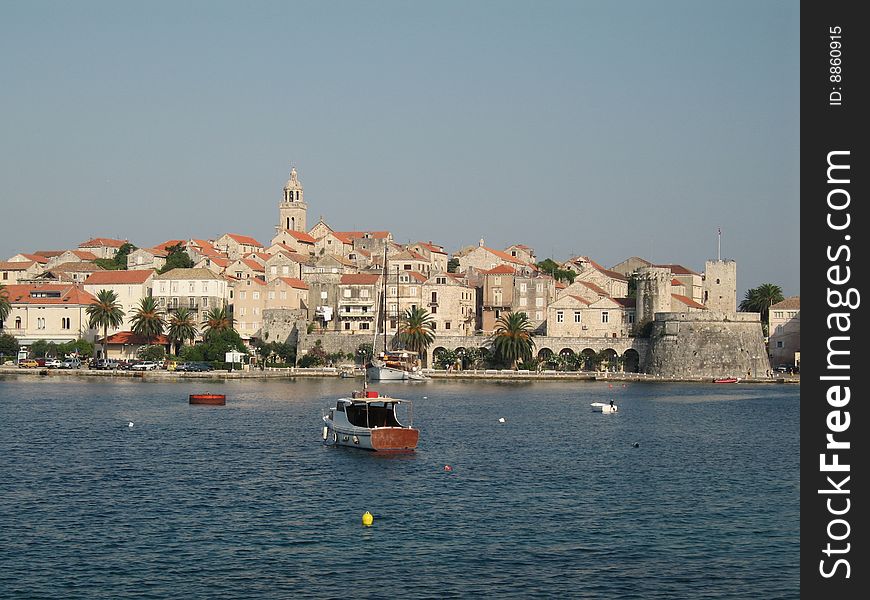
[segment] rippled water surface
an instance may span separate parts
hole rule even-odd
[[[347,380],[302,380],[295,382],[158,383],[10,377],[0,380],[0,598],[458,598],[462,597],[571,598],[794,598],[798,596],[799,508],[799,388],[781,385],[700,385],[573,383],[397,383],[374,387],[414,401],[414,424],[422,430],[417,452],[390,456],[320,445],[320,409],[354,386]],[[188,393],[226,393],[225,407],[189,406]],[[621,410],[612,416],[591,411],[588,404],[613,398]],[[360,526],[366,509],[376,517],[371,529]]]

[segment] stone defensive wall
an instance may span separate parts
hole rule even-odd
[[[550,354],[566,354],[597,353],[608,350],[628,360],[626,371],[642,371],[644,366],[643,361],[647,353],[647,340],[640,338],[619,338],[559,337],[535,336],[535,355],[541,357]],[[367,343],[371,344],[374,340],[374,334],[345,334],[337,332],[315,332],[308,334],[304,331],[300,331],[297,355],[301,357],[319,341],[325,352],[332,353],[339,351],[346,353],[355,353],[360,344]],[[429,348],[425,366],[431,366],[431,356],[440,349],[455,351],[459,349],[482,348],[488,345],[490,337],[483,335],[473,336],[437,336]],[[377,350],[382,349],[383,335],[378,337]]]
[[[759,313],[727,313],[712,311],[689,313],[657,313],[654,319],[646,357],[642,361],[646,372],[665,377],[737,377],[750,378],[767,377],[770,367],[764,342],[761,322]]]

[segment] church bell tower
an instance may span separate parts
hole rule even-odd
[[[293,231],[306,232],[306,223],[307,205],[304,201],[303,187],[299,181],[295,167],[291,168],[290,177],[283,189],[283,197],[279,207],[279,223],[276,229],[277,232],[286,231]]]

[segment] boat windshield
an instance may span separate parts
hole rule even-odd
[[[378,427],[401,427],[395,416],[395,406],[393,402],[379,403],[373,403],[354,403],[346,406],[346,412],[348,420],[352,425],[359,427],[371,428]]]

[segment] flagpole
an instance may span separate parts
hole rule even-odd
[[[717,260],[721,261],[721,227],[720,227],[716,229],[718,233],[717,237]]]

